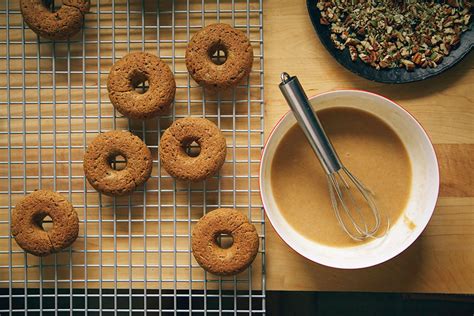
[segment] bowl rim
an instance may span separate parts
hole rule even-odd
[[[292,112],[289,110],[280,117],[272,128],[264,143],[264,146],[261,152],[259,167],[259,181],[258,181],[260,197],[262,202],[262,207],[278,237],[292,250],[312,262],[328,267],[342,269],[348,269],[352,270],[373,267],[388,261],[401,254],[407,249],[419,238],[430,222],[433,214],[436,207],[436,203],[439,197],[440,172],[438,159],[433,144],[432,140],[426,130],[416,117],[405,108],[398,103],[386,97],[376,93],[360,89],[337,89],[320,93],[313,95],[308,98],[311,101],[316,98],[331,94],[346,93],[352,93],[369,95],[389,102],[401,109],[408,117],[412,119],[421,130],[428,141],[437,168],[435,169],[436,187],[433,206],[430,212],[428,220],[420,226],[419,233],[415,233],[411,239],[404,245],[389,255],[383,256],[380,260],[355,266],[351,266],[338,264],[329,264],[326,262],[318,262],[303,252],[296,249],[285,239],[279,227],[275,226],[267,206],[263,192],[263,179],[262,174],[264,166],[264,160],[268,147],[268,145],[274,134],[284,120]]]

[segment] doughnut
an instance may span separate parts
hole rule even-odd
[[[37,190],[23,198],[16,206],[12,213],[11,224],[11,232],[18,245],[27,252],[37,256],[45,256],[57,252],[70,246],[77,239],[79,228],[79,222],[77,214],[71,203],[58,193],[46,190]],[[52,220],[53,226],[50,230],[45,231],[42,226],[42,221],[46,216],[50,216]]]
[[[98,135],[90,144],[85,152],[83,165],[85,174],[88,181],[96,190],[106,195],[113,196],[122,196],[130,193],[143,183],[150,177],[152,169],[152,156],[150,151],[143,141],[138,137],[127,131],[110,131]],[[121,170],[116,170],[112,168],[111,163],[117,155],[123,156],[126,161],[125,167]]]
[[[226,142],[225,138],[215,124],[208,120],[203,118],[183,118],[175,121],[163,134],[160,141],[160,155],[161,163],[165,170],[172,176],[180,180],[195,182],[203,180],[218,172],[225,160],[226,154]],[[185,148],[195,141],[200,147],[200,152],[195,158],[186,153]]]
[[[43,4],[42,0],[20,0],[20,7],[25,23],[36,33],[42,37],[55,40],[65,40],[79,32],[83,24],[84,14],[89,11],[90,5],[90,0],[63,0],[61,8],[57,12],[52,12]]]
[[[231,27],[231,25],[219,23],[209,25],[194,35],[187,46],[185,58],[188,71],[194,80],[199,84],[212,90],[224,90],[236,86],[240,81],[248,76],[251,70],[253,61],[253,49],[249,40],[244,33]],[[226,57],[224,63],[220,65],[213,62],[211,58],[216,51],[223,51]]]
[[[144,119],[154,117],[165,114],[170,109],[175,95],[176,85],[173,74],[168,66],[158,57],[152,54],[143,52],[135,52],[125,56],[114,64],[111,69],[107,82],[107,87],[110,99],[113,105],[120,113],[129,118]],[[148,80],[149,86],[147,91],[141,94],[135,91],[136,86]]]
[[[245,215],[233,209],[220,208],[210,212],[200,219],[193,229],[192,234],[192,249],[195,259],[202,268],[211,273],[217,275],[234,275],[239,273],[246,269],[253,261],[257,254],[259,246],[259,238],[255,228],[248,220]],[[217,241],[217,237],[221,234],[228,234],[232,236],[233,242],[229,248],[225,249],[220,247]]]

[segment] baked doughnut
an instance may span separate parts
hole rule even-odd
[[[90,5],[90,0],[63,0],[61,8],[57,12],[52,12],[43,4],[42,0],[20,0],[20,7],[25,23],[39,36],[55,40],[63,40],[68,38],[79,32],[83,24],[84,14],[89,11]]]
[[[248,267],[254,260],[258,251],[259,245],[259,238],[255,228],[248,220],[245,215],[233,209],[220,208],[213,211],[207,214],[198,221],[192,232],[192,249],[194,257],[201,267],[212,274],[221,275],[232,275],[240,273]],[[233,242],[231,246],[227,249],[221,248],[217,242],[217,237],[221,234],[228,234],[232,236]]]
[[[161,164],[170,175],[181,180],[194,182],[203,180],[215,174],[222,166],[225,160],[226,154],[226,142],[225,138],[215,124],[208,120],[203,118],[184,118],[176,120],[163,134],[160,143],[160,154]],[[195,141],[200,147],[200,152],[195,158],[186,153],[185,148]]]
[[[115,108],[121,113],[129,118],[144,119],[154,117],[166,113],[171,106],[175,95],[176,86],[173,74],[168,66],[158,57],[152,54],[143,52],[135,52],[127,55],[115,63],[111,69],[107,82],[107,87],[110,99]],[[149,88],[145,93],[141,94],[135,91],[137,85],[148,80]]]
[[[125,195],[134,191],[136,187],[144,183],[150,177],[152,169],[152,156],[150,151],[143,141],[138,137],[127,131],[110,131],[98,135],[90,144],[85,152],[83,165],[85,174],[89,183],[98,191],[109,196],[120,196]],[[116,170],[112,168],[111,163],[114,158],[120,155],[126,159],[126,166],[121,170]]]
[[[253,49],[249,40],[244,33],[231,27],[231,25],[219,23],[209,25],[194,35],[188,45],[186,52],[186,65],[190,74],[197,83],[211,89],[216,90],[226,89],[236,86],[240,81],[248,76],[251,70],[253,61]],[[223,51],[226,57],[224,64],[215,64],[211,57],[218,51]]]
[[[26,196],[16,205],[11,217],[11,232],[18,245],[27,252],[37,256],[45,256],[68,247],[75,241],[78,235],[79,227],[79,222],[77,214],[70,202],[58,193],[46,190],[38,190]],[[46,216],[50,216],[54,225],[49,231],[45,231],[42,226],[42,221]]]

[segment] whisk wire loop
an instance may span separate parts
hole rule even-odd
[[[343,201],[348,200],[350,203],[343,203],[343,205],[346,206],[344,209],[346,214],[352,218],[357,225],[355,226],[358,227],[358,233],[361,229],[358,223],[362,223],[364,226],[364,234],[368,234],[368,227],[366,222],[362,214],[361,206],[356,202],[354,197],[351,193],[351,187],[349,183],[345,179],[345,178],[341,172],[336,172],[337,176],[336,179],[340,179],[343,185],[343,189],[341,191],[341,196]],[[355,211],[354,213],[359,217],[355,220],[352,216],[350,211],[351,207],[347,207],[347,204],[352,207]],[[344,167],[342,165],[341,169]]]
[[[368,203],[370,209],[375,220],[374,228],[369,232],[369,235],[373,235],[379,230],[381,222],[381,217],[376,203],[372,192],[355,176],[354,176],[344,165],[342,169],[363,196],[365,201]]]
[[[338,207],[341,206],[343,211],[349,219],[351,225],[355,230],[359,236],[364,236],[367,232],[367,225],[362,221],[366,229],[360,227],[357,221],[355,220],[346,204],[344,195],[350,195],[350,193],[344,194],[342,190],[338,180],[337,173],[331,173],[333,174],[328,174],[328,178],[331,201],[335,215],[340,225],[349,236],[354,239],[358,240],[362,240],[356,235],[350,231],[349,227],[345,223],[341,215],[341,209]],[[347,187],[343,185],[343,188],[348,191],[348,185]]]
[[[338,172],[332,173],[327,175],[330,197],[334,212],[337,220],[342,229],[353,239],[357,241],[362,241],[369,238],[376,238],[376,235],[379,231],[381,224],[381,216],[372,193],[366,186],[346,168],[343,166]],[[370,210],[370,218],[367,218],[362,212],[362,208],[354,196],[355,191],[360,194]],[[387,228],[384,232],[388,231],[389,223],[387,219]]]

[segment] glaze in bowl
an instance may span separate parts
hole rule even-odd
[[[286,113],[275,126],[269,136],[263,151],[260,167],[259,181],[262,201],[268,218],[279,236],[292,248],[297,252],[310,260],[320,264],[336,268],[351,269],[370,267],[384,262],[398,255],[410,246],[420,235],[427,225],[433,213],[438,196],[439,182],[439,173],[438,164],[434,149],[428,136],[418,121],[408,112],[393,101],[373,93],[354,90],[339,90],[318,95],[310,98],[313,108],[316,110],[334,107],[348,107],[363,110],[372,114],[381,119],[395,131],[405,146],[409,157],[412,169],[411,189],[407,204],[399,220],[391,225],[390,229],[385,236],[366,243],[350,247],[336,247],[324,245],[306,238],[291,226],[287,222],[279,209],[272,192],[271,177],[273,157],[280,142],[289,129],[296,124],[296,120],[291,112]]]

